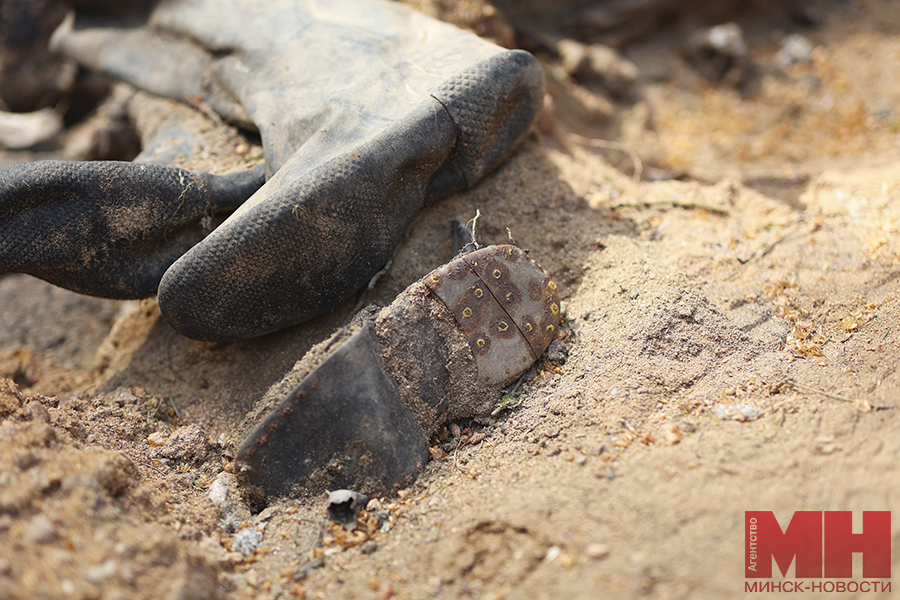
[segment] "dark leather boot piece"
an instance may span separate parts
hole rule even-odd
[[[240,472],[245,480],[261,488],[269,495],[290,495],[295,485],[307,482],[322,489],[379,487],[382,480],[401,481],[422,466],[428,457],[423,432],[410,411],[402,402],[396,382],[387,374],[381,361],[373,324],[369,322],[347,339],[312,373],[261,423],[241,446],[239,454]]]
[[[490,413],[501,388],[525,372],[559,334],[560,318],[559,299],[555,283],[521,250],[512,246],[493,246],[464,255],[412,285],[374,319],[351,332],[343,331],[325,343],[325,358],[245,437],[235,461],[237,475],[257,505],[271,497],[308,494],[345,487],[368,494],[383,493],[412,483],[428,459],[427,441],[438,428],[451,421]]]
[[[533,55],[520,51],[509,51],[399,4],[380,0],[274,0],[262,4],[246,1],[172,0],[128,14],[80,12],[54,34],[53,46],[83,64],[165,97],[206,103],[226,119],[261,131],[268,181],[220,227],[168,267],[159,284],[159,308],[172,326],[185,335],[199,340],[224,341],[264,334],[324,313],[358,289],[384,265],[416,212],[426,203],[472,185],[494,168],[529,129],[543,99],[543,74]],[[106,239],[96,239],[98,287],[93,291],[69,269],[58,269],[39,252],[22,270],[80,290],[102,295],[110,275],[99,271],[128,271],[127,257],[106,255]],[[37,210],[20,227],[21,235],[50,244],[49,212]],[[83,163],[57,167],[58,180],[40,185],[65,187],[69,178],[86,179],[94,168]],[[144,185],[125,185],[113,191],[124,204],[140,201]],[[136,262],[153,250],[153,238],[136,248]],[[27,176],[15,171],[5,178],[28,186]],[[13,248],[0,264],[20,264]],[[174,229],[167,220],[151,225],[158,230]],[[75,256],[86,249],[69,245],[62,248]],[[111,204],[109,200],[91,197],[90,203]],[[159,261],[174,261],[172,254],[162,254]]]

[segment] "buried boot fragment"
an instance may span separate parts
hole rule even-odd
[[[316,348],[325,355],[290,394],[250,431],[239,448],[235,463],[238,476],[254,502],[262,504],[267,497],[305,494],[349,487],[367,494],[383,493],[411,484],[428,459],[428,439],[445,423],[490,413],[500,389],[527,370],[559,334],[559,299],[555,283],[521,250],[512,246],[492,246],[463,255],[410,286],[372,320],[352,330],[342,330]]]
[[[239,476],[243,481],[261,489],[267,495],[292,495],[294,485],[305,481],[322,482],[321,489],[345,488],[378,489],[382,481],[410,483],[427,458],[426,441],[422,430],[407,407],[402,402],[396,382],[388,375],[379,359],[378,343],[372,322],[368,322],[343,342],[273,411],[255,428],[242,444],[238,453]]]

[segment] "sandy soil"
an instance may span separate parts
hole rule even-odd
[[[565,70],[564,57],[545,55],[551,94],[539,124],[504,165],[471,190],[426,209],[413,223],[389,270],[372,290],[312,323],[246,342],[212,345],[183,339],[160,318],[155,300],[116,302],[78,296],[23,275],[0,275],[0,449],[0,598],[450,598],[743,597],[743,511],[770,510],[785,520],[796,510],[891,510],[900,497],[899,440],[900,236],[900,12],[891,0],[816,4],[817,25],[805,30],[778,11],[737,15],[749,49],[749,66],[737,83],[712,84],[678,49],[703,20],[691,19],[621,49],[638,74],[614,84]],[[513,239],[552,274],[560,288],[568,324],[567,358],[543,359],[488,423],[461,422],[434,440],[433,459],[414,486],[371,507],[383,530],[348,539],[328,527],[324,497],[283,500],[253,515],[233,482],[232,458],[247,413],[311,347],[348,321],[360,304],[385,305],[408,285],[451,257],[450,219],[469,220],[478,211],[477,239],[483,244]],[[259,152],[236,132],[210,119],[208,127],[236,145],[198,155],[190,166],[234,165]],[[434,13],[506,41],[514,30],[502,14],[438,11]],[[813,43],[809,61],[781,67],[776,56],[785,35],[796,31]],[[608,68],[631,69],[619,58]]]

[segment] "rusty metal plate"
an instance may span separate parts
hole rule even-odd
[[[556,284],[541,268],[520,249],[513,246],[505,245],[487,248],[485,253],[475,252],[463,257],[486,285],[503,308],[513,319],[534,353],[535,359],[540,356],[557,336],[560,319],[559,297]]]
[[[473,252],[437,269],[425,277],[424,283],[453,313],[462,332],[466,335],[476,360],[480,381],[490,385],[506,383],[526,370],[545,350],[558,333],[559,321],[559,300],[555,284],[536,263],[516,247],[505,245],[489,247]]]

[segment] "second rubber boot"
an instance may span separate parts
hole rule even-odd
[[[85,65],[110,73],[146,90],[171,97],[205,102],[235,122],[256,124],[261,134],[270,178],[258,192],[213,233],[178,260],[163,277],[159,291],[160,310],[175,329],[194,339],[221,341],[259,335],[317,316],[352,294],[384,265],[413,217],[424,203],[472,185],[503,159],[531,125],[543,99],[543,72],[528,52],[509,51],[397,3],[379,0],[274,0],[265,4],[235,0],[170,0],[127,23],[120,17],[94,16],[83,12],[54,36],[55,46]]]

